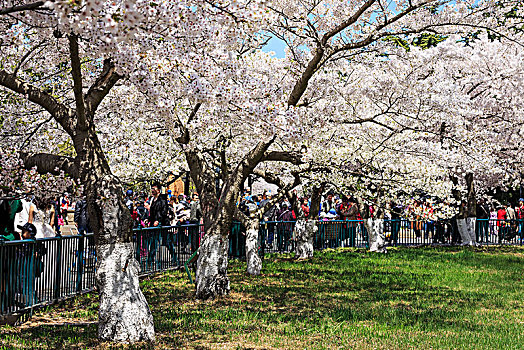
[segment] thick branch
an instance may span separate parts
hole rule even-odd
[[[249,223],[249,220],[252,220],[246,214],[241,211],[240,211],[238,207],[235,207],[234,216],[237,220],[239,220],[244,227],[247,227]]]
[[[70,35],[68,38],[69,41],[70,57],[72,69],[73,88],[75,99],[77,119],[77,125],[80,130],[86,131],[88,127],[87,124],[86,111],[84,97],[83,93],[82,78],[80,57],[79,53],[78,38],[76,35]]]
[[[270,140],[259,142],[244,158],[237,166],[234,170],[232,174],[222,187],[221,195],[219,200],[221,205],[226,207],[235,205],[236,197],[240,190],[240,188],[245,181],[248,175],[252,173],[254,168],[260,163],[264,154],[274,141],[276,136],[274,135]]]
[[[20,12],[37,9],[43,6],[45,2],[43,1],[38,1],[33,3],[16,6],[14,6],[7,8],[0,9],[0,15],[4,15],[13,13]]]
[[[245,157],[243,161],[239,163],[237,168],[235,170],[233,178],[234,178],[236,183],[239,185],[245,181],[247,177],[253,170],[262,160],[267,150],[275,140],[276,134],[270,140],[264,141],[259,142]]]
[[[299,165],[304,163],[302,159],[302,154],[299,152],[293,152],[273,151],[269,151],[264,153],[264,155],[261,161],[278,161],[287,162],[291,163],[295,165]]]
[[[90,116],[94,115],[99,105],[105,96],[109,93],[112,88],[123,76],[117,73],[116,72],[116,66],[112,63],[110,59],[105,59],[103,64],[103,68],[101,74],[87,92],[85,100],[87,110]]]
[[[78,169],[75,163],[75,159],[71,157],[67,157],[44,153],[40,153],[32,155],[30,155],[22,152],[21,157],[24,163],[24,167],[27,169],[32,169],[30,168],[36,167],[38,172],[42,174],[51,173],[49,174],[59,175],[61,171],[77,179],[79,175]]]
[[[288,99],[288,106],[296,106],[307,88],[309,81],[313,75],[316,71],[324,55],[324,48],[318,45],[314,56],[309,63],[304,72],[294,86],[292,91]]]
[[[276,174],[263,170],[259,169],[255,169],[252,174],[262,177],[266,182],[277,185],[285,195],[289,198],[293,197],[292,196],[291,190],[300,184],[301,182],[300,176],[297,174],[295,174],[293,183],[287,183],[281,179],[281,177]]]
[[[323,192],[326,185],[326,182],[322,182],[319,186],[313,186],[312,194],[311,197],[311,201],[309,218],[313,218],[314,219],[318,218],[318,213],[319,215],[320,210],[322,195]]]
[[[36,103],[50,113],[53,117],[71,137],[74,135],[73,119],[75,115],[74,111],[60,103],[53,97],[39,88],[20,80],[13,75],[8,73],[4,70],[0,70],[0,86],[3,86],[22,95],[30,101]]]

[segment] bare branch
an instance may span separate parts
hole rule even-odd
[[[43,40],[35,46],[28,50],[28,51],[21,59],[17,65],[13,73],[13,75],[17,76],[18,71],[24,63],[27,58],[35,51],[43,45],[46,41],[45,39]]]
[[[42,174],[51,173],[49,174],[59,175],[61,171],[71,176],[76,178],[80,175],[77,167],[75,163],[75,159],[71,157],[67,157],[44,153],[40,153],[32,155],[25,153],[21,153],[21,157],[24,163],[24,167],[27,169],[32,169],[30,168],[36,167],[38,172]]]
[[[30,10],[34,10],[42,7],[45,3],[44,1],[38,1],[33,3],[16,6],[14,6],[7,8],[0,9],[0,15],[12,14],[13,13],[26,11]]]

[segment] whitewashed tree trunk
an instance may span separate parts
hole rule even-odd
[[[467,220],[463,218],[459,218],[461,219],[457,219],[457,224],[458,230],[462,240],[462,245],[471,245],[472,243],[470,234],[468,226]]]
[[[153,318],[146,300],[139,287],[139,281],[138,277],[139,265],[135,258],[133,243],[114,243],[98,245],[97,250],[98,261],[96,275],[100,293],[99,322],[98,334],[101,340],[129,343],[140,341],[153,341],[155,338]]]
[[[154,341],[155,337],[153,318],[147,302],[139,287],[139,265],[136,260],[132,240],[132,223],[130,214],[123,200],[121,189],[116,178],[111,175],[107,175],[95,181],[88,181],[88,208],[92,225],[97,234],[97,265],[96,276],[100,299],[99,316],[99,339],[109,341],[131,343],[139,341]]]
[[[469,217],[465,219],[466,221],[467,231],[469,235],[471,245],[476,245],[476,237],[475,230],[476,218],[474,217]]]
[[[375,219],[369,218],[364,220],[364,224],[367,231],[368,232],[369,246],[370,251],[373,252],[386,253],[385,243],[384,228],[384,219]]]
[[[254,220],[250,220],[247,228],[246,226],[246,250],[247,270],[248,274],[253,275],[258,275],[261,273],[262,265],[262,261],[258,253],[259,222],[258,218]]]
[[[313,242],[315,234],[318,230],[315,220],[299,219],[295,224],[294,230],[294,234],[296,241],[295,258],[300,259],[308,259],[313,257]]]
[[[217,232],[217,227],[206,232],[199,250],[195,283],[196,281],[196,297],[200,299],[207,299],[222,295],[227,295],[230,290],[230,286],[229,279],[227,275],[228,255],[228,239]]]

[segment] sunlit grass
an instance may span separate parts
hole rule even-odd
[[[313,260],[296,262],[284,255],[275,255],[266,258],[262,275],[254,277],[245,273],[245,263],[237,261],[230,262],[231,295],[211,301],[194,300],[193,289],[182,271],[171,272],[144,279],[141,284],[154,315],[157,340],[155,344],[139,344],[131,348],[256,349],[404,349],[408,348],[481,349],[524,349],[524,286],[523,277],[524,249],[517,247],[483,249],[439,248],[407,248],[391,249],[387,255],[370,254],[362,250],[340,250],[317,253]],[[20,328],[5,327],[0,330],[2,346],[6,348],[111,348],[111,344],[100,344],[96,339],[96,295],[90,294],[38,312],[33,321]],[[65,322],[83,322],[78,325],[59,325]]]

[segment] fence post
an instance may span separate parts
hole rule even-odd
[[[62,258],[62,236],[59,234],[57,234],[57,250],[56,263],[55,278],[54,295],[54,299],[57,300],[60,298],[60,290],[62,270],[62,266],[61,262]]]
[[[79,295],[82,289],[82,281],[84,266],[84,241],[85,237],[83,233],[81,233],[78,237],[79,243],[78,241],[77,268],[76,289],[76,293]]]
[[[28,277],[29,281],[26,281],[29,289],[28,293],[30,305],[26,305],[30,307],[30,311],[29,315],[32,316],[33,312],[33,307],[36,301],[36,293],[35,289],[36,285],[36,272],[37,256],[36,258],[37,253],[36,240],[32,238],[32,245]]]

